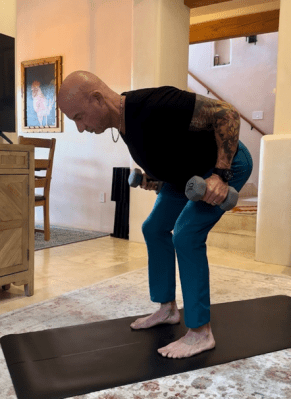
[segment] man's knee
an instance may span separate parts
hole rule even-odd
[[[142,232],[145,237],[148,236],[150,236],[156,233],[156,229],[157,230],[154,222],[149,218],[145,220],[142,225]]]
[[[145,238],[146,237],[150,237],[148,238],[155,237],[159,237],[172,232],[167,229],[167,226],[163,226],[163,224],[161,223],[157,223],[157,221],[151,218],[147,218],[142,225],[142,232]]]

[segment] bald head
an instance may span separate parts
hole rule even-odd
[[[97,90],[105,93],[109,89],[107,85],[100,79],[92,73],[85,71],[75,71],[67,76],[63,82],[59,91],[58,96],[59,105],[61,109],[67,105],[67,103],[74,99],[77,96],[85,99],[91,91]]]
[[[120,96],[108,87],[102,80],[92,73],[85,71],[75,71],[67,76],[61,86],[58,95],[58,104],[62,112],[66,114],[68,118],[74,120],[80,132],[86,130],[92,132],[102,132],[109,127],[115,126],[118,119]]]

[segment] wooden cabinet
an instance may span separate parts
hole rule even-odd
[[[34,157],[34,146],[26,145],[6,145],[0,145],[0,288],[6,285],[6,290],[12,282],[18,285],[24,285],[26,297],[34,294],[34,213],[35,190],[34,169],[35,164]]]

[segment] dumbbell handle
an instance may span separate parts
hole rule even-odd
[[[136,187],[142,184],[143,176],[141,169],[135,168],[129,177],[128,182],[130,186],[135,188]],[[147,180],[148,182],[153,181],[157,182],[158,186],[156,191],[155,189],[156,194],[159,194],[164,183],[161,181],[156,181],[156,180],[151,178],[147,178]]]
[[[194,176],[188,181],[186,185],[185,194],[188,199],[196,202],[200,200],[204,197],[206,191],[207,185],[206,181],[202,178],[198,176]],[[224,202],[218,206],[224,211],[228,211],[235,207],[237,203],[238,199],[238,193],[233,187],[229,186],[228,194]]]

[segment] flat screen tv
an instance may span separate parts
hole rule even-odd
[[[14,38],[0,33],[0,132],[15,132],[15,64],[15,40]]]

